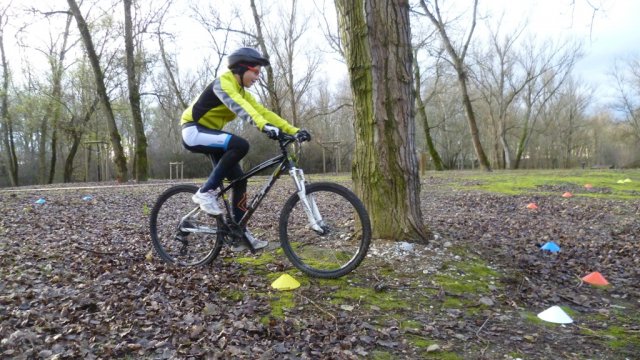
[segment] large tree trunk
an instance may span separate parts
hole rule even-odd
[[[3,31],[6,23],[6,15],[4,11],[0,16],[0,58],[2,66],[3,79],[2,84],[2,90],[0,94],[1,110],[0,117],[2,128],[0,129],[3,136],[4,151],[7,156],[7,168],[9,175],[11,186],[19,186],[18,171],[18,163],[16,154],[12,119],[11,119],[8,107],[8,100],[10,76],[9,66],[5,56]]]
[[[104,81],[104,76],[100,65],[98,56],[95,50],[89,29],[85,21],[75,0],[67,0],[71,11],[75,18],[90,62],[93,70],[98,94],[103,105],[107,121],[111,144],[114,152],[116,173],[116,179],[120,182],[126,182],[128,179],[128,173],[125,154],[121,142],[121,137],[117,128],[113,112]]]
[[[140,105],[140,100],[139,83],[136,77],[136,70],[134,52],[132,24],[131,11],[131,0],[124,0],[125,16],[125,42],[126,64],[130,104],[136,142],[135,143],[135,160],[134,164],[135,172],[135,177],[137,181],[148,181],[148,175],[147,140],[145,134]]]
[[[365,204],[371,215],[375,237],[399,240],[410,239],[425,242],[430,235],[423,223],[420,205],[420,186],[415,148],[414,98],[412,79],[412,53],[410,39],[409,6],[407,2],[400,0],[335,0],[339,16],[339,24],[345,47],[345,52],[354,99],[356,143],[352,174],[356,191]]]

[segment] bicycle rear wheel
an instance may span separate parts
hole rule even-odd
[[[222,235],[219,231],[221,219],[213,217],[200,210],[198,206],[191,199],[192,195],[199,189],[195,185],[178,185],[170,188],[161,194],[152,209],[150,217],[150,233],[153,245],[158,255],[165,261],[181,266],[195,266],[208,264],[217,257],[221,250],[223,242]]]
[[[326,278],[338,278],[352,271],[359,265],[366,255],[371,241],[371,226],[367,211],[362,203],[352,191],[338,184],[321,182],[307,185],[306,190],[307,198],[316,204],[323,221],[321,229],[313,230],[310,225],[309,219],[303,203],[297,193],[292,195],[285,204],[280,215],[279,226],[281,245],[286,255],[295,267],[313,277]]]

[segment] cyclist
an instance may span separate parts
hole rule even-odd
[[[249,88],[259,79],[262,66],[269,66],[271,62],[254,49],[243,47],[228,55],[228,66],[229,70],[211,82],[183,113],[181,118],[183,146],[189,151],[207,154],[214,161],[215,166],[207,180],[191,198],[204,211],[212,215],[222,214],[214,192],[221,184],[224,178],[232,180],[244,175],[239,163],[249,150],[249,143],[242,137],[222,130],[225,124],[237,118],[250,122],[272,139],[277,139],[280,131],[296,136],[303,141],[309,141],[311,137],[308,131],[293,126],[279,116],[263,107],[245,88]],[[232,194],[233,215],[236,222],[240,220],[246,211],[246,181],[238,183],[233,189]],[[245,228],[245,236],[256,250],[267,246],[268,242],[257,239]],[[245,250],[244,244],[232,247],[234,251]]]

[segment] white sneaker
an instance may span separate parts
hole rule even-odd
[[[255,238],[251,232],[247,229],[246,231],[245,229],[245,235],[248,240],[251,244],[255,250],[261,249],[267,246],[268,245],[268,241],[258,240],[260,239]],[[244,243],[239,243],[239,244],[232,246],[231,249],[232,251],[237,252],[245,250],[249,249],[248,248]]]
[[[203,193],[198,190],[192,197],[193,202],[200,205],[200,208],[207,213],[211,215],[219,215],[223,213],[219,206],[215,195],[211,192],[207,192]]]

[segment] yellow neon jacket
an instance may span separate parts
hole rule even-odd
[[[200,125],[211,129],[220,130],[229,122],[237,117],[254,124],[260,131],[268,123],[291,135],[295,134],[299,129],[293,126],[276,114],[263,107],[253,96],[240,85],[231,71],[227,71],[208,85],[200,95],[183,113],[181,119],[181,124],[195,121]]]

